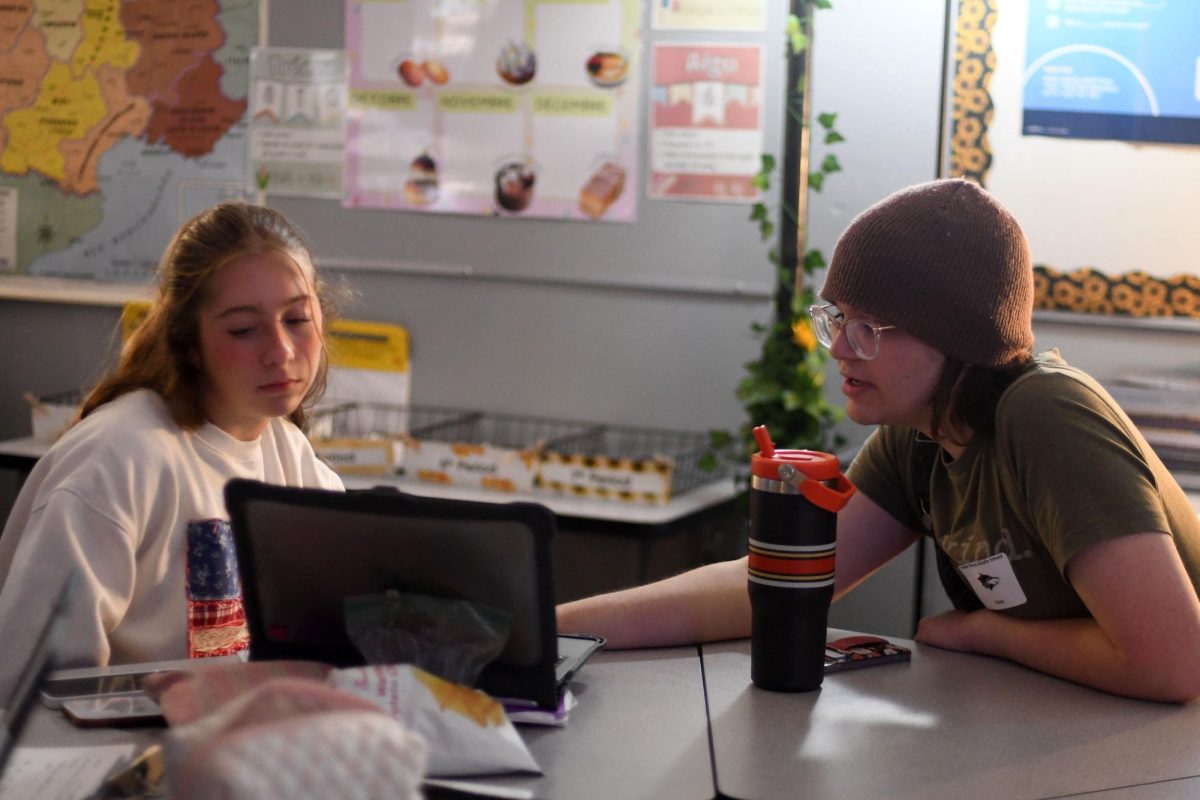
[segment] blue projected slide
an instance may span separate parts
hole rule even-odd
[[[1023,99],[1025,135],[1179,143],[1200,143],[1200,0],[1030,0]]]

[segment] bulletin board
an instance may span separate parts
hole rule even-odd
[[[645,167],[626,173],[624,191],[605,216],[622,211],[620,203],[637,197],[636,214],[620,224],[605,224],[605,220],[532,218],[502,211],[490,216],[421,213],[371,208],[348,208],[335,201],[268,196],[269,201],[301,226],[312,243],[319,262],[330,267],[433,278],[462,277],[510,282],[769,298],[774,279],[765,261],[765,250],[744,203],[647,199]],[[644,121],[649,104],[648,67],[652,45],[685,40],[761,45],[764,64],[761,87],[764,108],[762,150],[778,154],[781,147],[786,6],[782,0],[768,0],[765,30],[732,32],[651,29],[649,4],[641,4],[640,35],[629,38],[640,48],[628,53],[630,63],[643,72],[636,82],[631,75],[618,89],[636,88],[642,128],[633,139],[638,153],[629,163],[649,164]],[[291,0],[271,5],[269,43],[274,47],[346,47],[345,3],[326,0]],[[585,29],[577,37],[589,47],[603,49],[612,35]],[[582,173],[572,186],[573,197],[588,175]],[[554,3],[531,0],[531,6],[554,7]],[[427,78],[418,90],[433,91]],[[453,76],[438,91],[455,85]],[[563,146],[576,146],[570,137]]]
[[[1023,135],[1022,130],[1022,95],[1030,76],[1025,45],[1031,14],[1066,13],[1071,4],[988,0],[958,0],[950,88],[949,175],[973,178],[993,193],[1013,212],[1028,236],[1035,264],[1036,308],[1139,318],[1200,319],[1200,227],[1194,223],[1200,203],[1200,146],[1194,145]]]

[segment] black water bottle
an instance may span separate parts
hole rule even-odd
[[[833,596],[836,543],[836,515],[855,490],[840,470],[837,457],[830,454],[805,450],[776,450],[764,425],[753,430],[761,451],[751,458],[750,536],[748,566],[748,588],[752,612],[751,649],[751,678],[756,687],[774,691],[798,692],[818,689],[824,677],[824,658],[828,611]]]

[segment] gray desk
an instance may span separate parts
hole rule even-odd
[[[703,685],[697,647],[661,650],[601,652],[584,666],[572,687],[580,700],[565,730],[521,727],[522,735],[546,775],[540,778],[502,778],[488,782],[528,787],[539,798],[592,798],[709,800],[714,794]]]
[[[744,641],[702,647],[718,783],[722,794],[743,800],[792,796],[811,798],[970,798],[974,800],[1066,797],[1093,792],[1105,800],[1200,796],[1200,704],[1181,707],[1119,698],[1068,683],[998,660],[915,645],[912,663],[887,665],[828,676],[819,692],[792,695],[762,692],[749,685],[749,645]]]
[[[580,701],[566,729],[522,728],[522,734],[546,775],[488,778],[488,782],[531,789],[537,798],[670,798],[706,800],[715,796],[745,800],[786,797],[847,800],[874,797],[970,800],[1085,797],[1089,800],[1180,800],[1200,797],[1200,704],[1182,707],[1124,699],[1089,690],[997,660],[915,646],[912,663],[887,665],[828,676],[819,692],[792,695],[758,691],[749,682],[749,643],[741,641],[696,647],[599,653],[581,672],[574,688]],[[79,731],[40,706],[21,745],[73,745],[128,740],[128,731]],[[143,743],[157,734],[152,730],[134,733]]]
[[[488,777],[486,783],[530,789],[536,798],[592,798],[709,800],[714,794],[703,685],[697,647],[600,653],[588,662],[572,686],[580,702],[565,729],[521,726],[521,733],[545,774],[541,776]],[[19,745],[27,747],[103,745],[134,741],[145,746],[161,736],[161,729],[77,729],[58,713],[37,705]]]

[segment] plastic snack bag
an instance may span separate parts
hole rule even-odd
[[[480,672],[504,650],[511,624],[511,615],[501,610],[470,601],[390,590],[383,594],[349,597],[344,600],[344,614],[347,635],[369,665],[411,664],[453,683],[474,686]]]
[[[483,692],[447,681],[411,665],[386,665],[337,670],[330,672],[329,682],[334,688],[373,701],[407,728],[422,736],[428,744],[428,775],[441,777],[491,774],[514,771],[542,773],[499,702]]]
[[[322,800],[333,796],[347,800],[420,800],[427,749],[424,741],[371,702],[308,679],[285,678],[268,681],[189,724],[172,728],[164,739],[170,795],[178,800]]]

